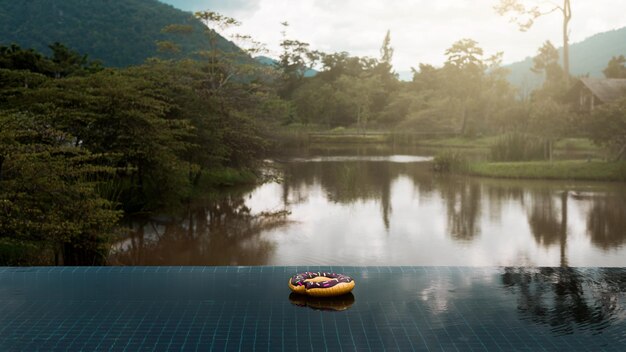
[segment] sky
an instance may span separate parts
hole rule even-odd
[[[498,0],[160,0],[187,11],[206,10],[216,11],[239,20],[243,24],[235,30],[239,33],[251,35],[258,41],[265,43],[269,51],[269,56],[277,57],[279,53],[282,27],[280,23],[285,21],[289,22],[288,37],[310,43],[312,49],[328,52],[346,51],[353,55],[379,57],[379,50],[387,30],[391,31],[392,46],[395,50],[393,64],[397,72],[408,71],[422,63],[441,65],[445,60],[444,52],[457,40],[467,38],[476,40],[488,56],[503,51],[505,64],[522,60],[535,54],[544,41],[550,40],[558,47],[562,46],[562,15],[554,13],[538,19],[534,26],[527,32],[520,32],[515,24],[509,22],[508,18],[498,16],[492,8]],[[572,0],[571,42],[575,43],[598,33],[626,26],[626,0]],[[522,0],[529,4],[535,0]]]

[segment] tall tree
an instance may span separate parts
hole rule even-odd
[[[559,3],[545,2],[540,3],[533,0],[499,0],[497,5],[494,6],[495,11],[501,16],[510,15],[511,22],[517,23],[521,31],[526,31],[530,29],[538,18],[556,12],[560,12],[563,17],[562,31],[563,39],[563,67],[569,80],[570,73],[569,52],[569,24],[572,18],[571,0],[559,0]],[[548,7],[544,7],[543,4],[548,4]]]
[[[290,98],[293,92],[302,84],[305,74],[309,68],[313,67],[320,57],[318,52],[310,50],[308,43],[293,39],[287,38],[287,30],[289,26],[289,22],[282,22],[283,30],[281,33],[283,38],[280,44],[282,51],[277,66],[281,74],[279,93],[283,98]]]
[[[393,58],[394,53],[394,49],[391,46],[391,37],[390,30],[388,30],[384,39],[380,50],[381,58],[381,62],[386,63],[390,65]]]
[[[465,135],[468,131],[469,114],[468,110],[470,101],[474,100],[481,89],[481,82],[485,68],[482,58],[484,53],[482,48],[479,47],[477,42],[471,39],[463,39],[456,42],[444,52],[448,58],[445,64],[445,70],[451,94],[461,101],[462,109],[462,120],[461,133]]]
[[[609,62],[607,67],[603,71],[606,78],[613,78],[622,79],[626,78],[626,58],[623,54],[619,56],[612,57],[612,58]]]
[[[546,41],[539,49],[537,55],[533,60],[534,65],[531,69],[532,72],[544,75],[545,80],[542,88],[534,92],[534,97],[539,98],[546,97],[559,99],[566,90],[567,82],[567,78],[562,68],[559,64],[559,55],[558,50],[554,47],[550,41]]]
[[[111,178],[116,169],[101,165],[106,155],[95,155],[81,148],[70,146],[71,135],[50,127],[50,119],[23,113],[7,113],[0,110],[0,239],[23,245],[35,245],[45,258],[44,252],[51,252],[53,258],[43,259],[44,264],[85,265],[101,265],[105,263],[108,252],[108,244],[121,213],[114,210],[115,204],[103,198],[97,189],[101,182]]]

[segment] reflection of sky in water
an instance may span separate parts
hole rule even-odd
[[[199,202],[180,213],[134,221],[131,236],[117,245],[113,263],[129,265],[391,265],[458,266],[573,266],[626,267],[626,185],[559,181],[500,180],[435,174],[424,158],[399,156],[372,157],[364,150],[361,157],[317,157],[303,161],[320,160],[316,162],[280,162],[275,168],[284,172],[281,183],[268,183],[254,187],[230,190],[226,196]]]
[[[389,227],[387,228],[381,214],[383,205],[380,197],[358,197],[351,201],[333,201],[333,193],[325,189],[316,177],[312,183],[296,182],[289,184],[289,206],[291,223],[284,227],[276,228],[262,234],[262,238],[276,245],[267,265],[421,265],[454,266],[559,266],[561,262],[559,241],[541,245],[533,235],[528,216],[534,197],[524,190],[524,200],[502,197],[491,198],[485,194],[490,185],[479,184],[480,209],[475,221],[476,233],[470,238],[452,239],[447,216],[446,197],[436,190],[422,191],[409,175],[400,175],[390,180],[389,209]],[[566,249],[567,263],[571,266],[626,266],[626,251],[622,245],[605,251],[593,245],[587,232],[589,200],[575,200],[570,197],[567,203],[568,212]],[[255,212],[283,209],[284,185],[269,183],[261,186],[251,193],[246,203]],[[560,215],[560,199],[561,185],[548,186],[548,200],[554,201],[556,212]],[[457,203],[454,209],[458,212],[460,207]]]

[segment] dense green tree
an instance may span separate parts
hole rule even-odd
[[[534,98],[540,99],[544,98],[561,99],[565,96],[567,89],[567,81],[565,73],[559,63],[559,55],[558,50],[554,47],[550,41],[546,41],[539,49],[537,55],[533,60],[534,64],[530,71],[535,73],[544,75],[545,80],[542,87],[534,92],[532,94]]]
[[[52,75],[53,69],[53,62],[38,52],[32,49],[22,49],[18,44],[13,44],[9,46],[0,46],[0,68],[11,70],[23,70],[43,74],[48,76]]]
[[[511,89],[506,81],[506,72],[501,69],[500,65],[502,53],[487,58],[483,57],[484,53],[476,41],[469,39],[463,39],[454,43],[445,53],[448,58],[439,76],[443,79],[443,92],[452,102],[451,109],[456,105],[461,115],[460,132],[465,135],[486,132],[488,121],[494,113],[494,107],[501,102],[508,101],[511,94]]]
[[[571,123],[572,114],[570,112],[569,106],[560,102],[550,99],[541,99],[531,104],[527,130],[537,136],[542,137],[545,141],[545,159],[552,160],[553,154],[553,147],[555,142],[566,134]]]
[[[129,167],[133,170],[130,176],[131,187],[126,190],[124,202],[128,209],[137,209],[144,206],[153,209],[166,202],[176,199],[185,181],[181,171],[186,169],[177,156],[178,152],[185,149],[187,145],[182,140],[189,135],[188,123],[184,120],[168,119],[168,112],[172,107],[164,93],[144,78],[131,77],[123,72],[109,70],[85,77],[79,77],[51,81],[37,89],[27,92],[17,101],[9,101],[10,104],[21,111],[28,112],[42,118],[49,118],[54,127],[75,137],[71,143],[95,153],[112,153],[120,155],[119,167]],[[155,195],[159,195],[160,200],[155,199]]]
[[[585,127],[590,134],[591,138],[598,144],[607,146],[617,151],[616,160],[624,160],[626,157],[626,98],[611,104],[605,104],[599,107],[592,112],[592,116],[588,119]]]
[[[338,52],[340,53],[326,54],[322,53],[321,56],[322,71],[315,77],[329,83],[334,82],[341,76],[344,75],[354,77],[358,77],[366,72],[374,70],[377,65],[378,61],[372,58],[351,56],[346,52]]]
[[[280,24],[284,27],[282,34],[283,38],[280,44],[282,51],[278,62],[276,65],[280,75],[278,83],[279,85],[278,90],[281,97],[289,99],[294,91],[302,84],[306,73],[320,59],[320,53],[315,51],[310,50],[310,44],[297,40],[288,38],[287,35],[288,22],[284,22]]]
[[[395,50],[391,45],[391,34],[389,30],[388,30],[381,46],[380,51],[380,58],[376,66],[375,72],[380,75],[383,82],[387,88],[391,88],[390,86],[397,82],[397,76],[393,69],[392,61]]]
[[[89,61],[87,55],[82,55],[57,42],[49,46],[52,51],[52,57],[47,57],[32,49],[23,49],[19,46],[15,44],[8,46],[0,46],[0,69],[17,70],[23,70],[41,74],[51,77],[58,78],[74,75],[83,75],[96,72],[102,70],[100,63],[95,61]]]
[[[406,105],[411,100],[406,119],[397,125],[402,129],[408,128],[412,130],[432,132],[462,133],[468,135],[499,132],[508,109],[514,104],[513,91],[506,79],[507,71],[501,67],[501,53],[485,58],[483,51],[474,40],[464,39],[454,43],[446,52],[448,59],[444,66],[439,68],[426,64],[420,64],[418,69],[413,68],[413,81],[405,87],[411,94],[403,99]]]
[[[626,58],[623,54],[619,56],[612,57],[607,66],[603,71],[606,78],[622,79],[626,79]]]
[[[155,58],[144,65],[125,69],[108,69],[98,72],[87,70],[60,75],[35,73],[42,66],[34,65],[20,69],[0,69],[0,113],[3,117],[0,130],[0,200],[4,215],[1,241],[24,247],[35,246],[56,254],[58,263],[77,264],[103,263],[111,234],[119,216],[116,207],[129,211],[153,211],[178,204],[193,195],[190,190],[229,184],[227,168],[244,169],[256,166],[267,146],[260,121],[270,126],[289,114],[289,105],[279,99],[267,83],[236,75],[223,81],[222,70],[214,70],[212,61],[162,61]],[[42,62],[52,63],[51,68],[82,66],[86,61],[58,44],[54,61],[33,52],[24,51]],[[45,213],[46,229],[36,232],[28,223],[29,217]],[[216,59],[216,65],[236,65],[235,61],[225,63]],[[16,261],[36,262],[23,256]],[[245,68],[233,67],[238,72],[247,72]],[[36,191],[40,188],[50,189],[50,193]],[[82,198],[81,202],[72,202],[70,198]],[[52,194],[57,194],[59,202],[55,201]]]
[[[103,164],[103,155],[92,154],[81,148],[70,146],[71,135],[50,127],[50,121],[29,114],[0,112],[0,190],[0,240],[8,240],[17,245],[35,244],[35,250],[42,252],[41,264],[92,265],[105,263],[108,250],[108,241],[121,214],[114,209],[114,204],[98,195],[97,188],[101,181],[112,177],[114,169]],[[54,255],[45,258],[46,251]]]

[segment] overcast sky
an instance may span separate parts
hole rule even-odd
[[[354,55],[378,57],[381,44],[387,30],[391,31],[392,45],[395,49],[394,66],[397,71],[406,71],[422,62],[439,65],[445,61],[444,52],[455,41],[464,38],[471,38],[479,42],[488,56],[503,50],[505,63],[511,63],[533,55],[545,40],[550,40],[558,46],[562,45],[561,27],[563,18],[557,13],[539,19],[530,31],[523,33],[518,31],[517,27],[495,13],[492,7],[498,0],[160,0],[187,11],[210,9],[238,19],[244,24],[236,30],[243,34],[249,34],[267,45],[270,50],[270,56],[278,56],[282,27],[279,22],[285,21],[290,22],[289,37],[310,43],[312,48],[328,52],[347,51]],[[572,0],[573,16],[571,24],[571,41],[577,42],[597,33],[626,26],[626,0]],[[529,3],[534,0],[523,0]]]

